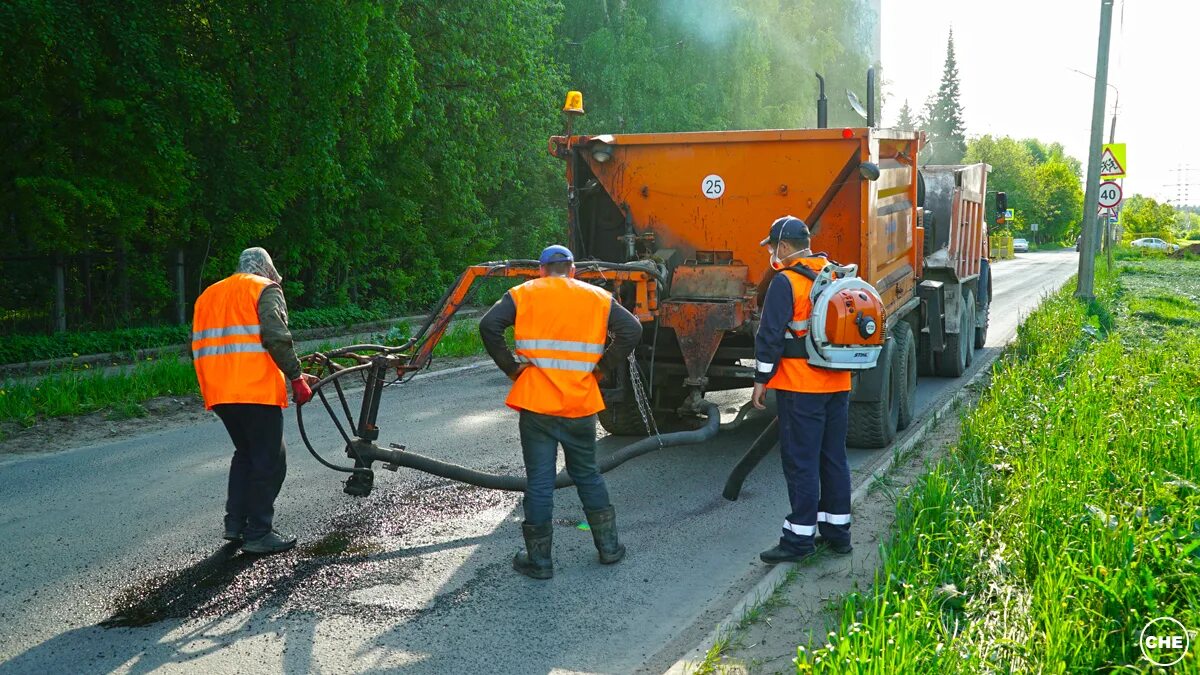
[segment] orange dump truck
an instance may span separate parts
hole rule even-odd
[[[693,412],[705,392],[749,387],[753,377],[754,340],[761,296],[772,273],[760,241],[775,218],[789,214],[803,218],[813,230],[813,249],[842,264],[857,263],[861,277],[876,287],[886,306],[886,342],[877,367],[854,374],[849,442],[856,447],[884,447],[912,420],[917,375],[961,376],[986,334],[990,285],[983,207],[988,165],[917,167],[922,140],[919,133],[872,128],[816,129],[551,137],[548,150],[567,165],[569,242],[578,260],[605,261],[625,272],[606,285],[645,323],[644,338],[635,355],[659,424]],[[629,371],[606,374],[608,408],[599,420],[611,434],[644,434],[648,431],[632,389]],[[607,284],[603,273],[589,279]]]

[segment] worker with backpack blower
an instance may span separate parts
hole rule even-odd
[[[851,484],[846,445],[851,374],[848,370],[834,370],[810,365],[804,339],[814,307],[810,296],[817,274],[829,265],[828,259],[811,253],[809,228],[800,218],[785,216],[774,221],[767,237],[760,243],[770,249],[772,266],[777,272],[767,288],[756,338],[756,371],[752,399],[755,408],[764,409],[766,389],[776,390],[783,471],[787,482],[790,506],[778,544],[759,556],[767,564],[800,561],[814,554],[817,546],[825,546],[840,554],[851,554],[850,531]]]

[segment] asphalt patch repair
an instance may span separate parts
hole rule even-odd
[[[829,631],[837,628],[841,617],[840,599],[847,593],[869,591],[880,565],[880,546],[885,543],[894,522],[897,503],[904,491],[941,460],[961,435],[961,412],[974,406],[982,390],[978,385],[969,388],[956,413],[944,417],[923,441],[895,463],[885,476],[877,480],[861,503],[854,505],[853,552],[849,557],[825,553],[808,563],[800,565],[774,594],[746,616],[724,646],[715,662],[710,660],[696,672],[745,674],[795,672],[794,660],[799,646],[810,648],[823,646]]]
[[[514,504],[516,496],[467,485],[441,481],[421,487],[379,489],[368,499],[355,500],[331,520],[324,536],[284,553],[266,556],[242,553],[236,543],[230,543],[185,568],[149,574],[118,593],[110,603],[113,615],[99,624],[105,628],[150,626],[161,621],[215,618],[235,613],[265,610],[284,615],[298,613],[360,617],[364,619],[405,618],[460,602],[470,593],[470,581],[461,589],[438,597],[428,609],[416,610],[384,604],[352,602],[349,597],[352,593],[382,585],[400,588],[415,578],[423,564],[421,551],[392,546],[407,533],[410,523],[433,524],[485,509]]]

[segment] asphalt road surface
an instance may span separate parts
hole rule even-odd
[[[292,410],[288,410],[289,475],[277,505],[277,527],[301,537],[298,550],[266,559],[243,555],[220,540],[225,482],[231,446],[218,420],[52,454],[0,460],[0,672],[347,672],[385,669],[416,673],[475,672],[538,673],[660,671],[692,647],[765,571],[756,554],[774,543],[788,504],[776,452],[767,457],[747,481],[740,500],[730,504],[719,495],[725,476],[766,422],[757,419],[702,446],[671,448],[632,461],[607,475],[629,557],[616,567],[599,566],[589,533],[575,527],[583,514],[572,489],[556,493],[555,578],[547,583],[529,580],[510,570],[511,555],[519,547],[521,514],[518,496],[464,486],[413,471],[379,472],[373,496],[356,500],[340,493],[340,476],[320,466],[302,449]],[[509,381],[491,366],[416,381],[386,392],[381,412],[382,442],[399,441],[418,451],[489,471],[521,473],[516,415],[501,404]],[[1011,339],[1021,318],[1076,271],[1076,253],[1028,253],[995,266],[989,350]],[[917,394],[923,412],[964,380],[923,379]],[[334,459],[341,459],[332,425],[318,418],[314,441]],[[857,481],[888,451],[851,451]],[[747,392],[728,392],[713,397],[731,417]],[[629,439],[605,439],[600,448],[611,450]],[[99,625],[115,615],[117,626]]]

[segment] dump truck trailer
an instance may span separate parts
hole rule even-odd
[[[853,374],[849,444],[860,447],[885,447],[911,422],[918,375],[959,376],[970,366],[972,351],[985,340],[990,292],[983,207],[988,165],[917,167],[922,138],[915,132],[867,128],[826,129],[557,136],[550,139],[549,152],[566,163],[568,240],[578,259],[644,266],[662,280],[654,295],[636,357],[659,426],[686,419],[705,392],[749,387],[753,379],[754,340],[762,297],[773,273],[760,242],[771,222],[788,213],[806,220],[813,234],[813,249],[842,264],[857,263],[860,276],[876,288],[886,305],[886,345],[876,368]],[[613,434],[646,434],[647,425],[634,393],[628,365],[604,377],[607,408],[599,420]],[[633,310],[640,294],[635,284],[612,284],[621,302]]]

